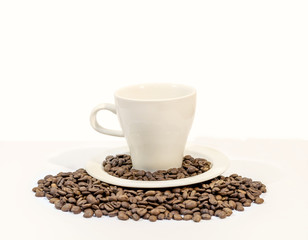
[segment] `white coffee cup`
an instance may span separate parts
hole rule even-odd
[[[95,107],[91,113],[90,120],[92,127],[97,131],[101,133],[114,136],[125,137],[128,144],[134,169],[149,171],[166,170],[170,168],[176,168],[181,167],[187,138],[193,121],[196,103],[196,90],[192,87],[179,84],[155,83],[153,84],[143,84],[124,87],[117,90],[114,95],[115,100],[115,104],[104,103]],[[106,129],[98,124],[96,117],[97,112],[101,110],[109,110],[117,115],[123,131]]]

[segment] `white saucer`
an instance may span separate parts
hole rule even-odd
[[[189,185],[206,181],[216,177],[223,173],[227,169],[229,165],[229,159],[222,153],[214,149],[207,147],[194,145],[192,146],[188,146],[184,153],[185,155],[189,154],[195,158],[198,157],[204,158],[211,162],[211,169],[204,173],[191,177],[179,179],[162,181],[142,181],[123,179],[109,175],[102,167],[102,163],[107,155],[111,155],[122,154],[124,153],[129,154],[129,150],[128,147],[123,147],[114,149],[110,149],[88,161],[85,169],[91,176],[96,178],[104,182],[115,185],[120,186],[138,188],[162,188],[182,186]]]

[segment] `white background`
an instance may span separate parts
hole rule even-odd
[[[203,136],[237,138],[257,137],[262,138],[308,138],[307,84],[308,78],[308,1],[261,1],[170,1],[166,0],[144,1],[67,1],[63,0],[45,1],[27,1],[0,1],[0,140],[91,140],[110,139],[92,130],[89,124],[89,113],[96,104],[103,102],[113,102],[113,91],[122,86],[133,83],[156,82],[169,82],[190,84],[198,89],[198,105],[191,136]],[[116,118],[110,113],[101,113],[105,126],[118,127]]]
[[[161,0],[90,1],[42,0],[32,1],[0,0],[0,141],[0,161],[2,193],[0,200],[2,218],[5,222],[0,234],[1,239],[92,239],[96,238],[117,239],[130,239],[132,231],[135,239],[158,239],[164,236],[177,239],[199,238],[224,239],[307,239],[308,234],[306,226],[308,198],[306,189],[308,164],[308,113],[307,109],[308,99],[308,1],[264,1],[175,1]],[[87,219],[57,211],[44,199],[36,199],[30,191],[38,179],[47,174],[83,167],[89,156],[80,152],[85,147],[107,148],[121,146],[125,140],[96,133],[89,125],[89,114],[94,106],[102,102],[113,102],[113,91],[124,85],[147,82],[167,82],[188,84],[197,88],[198,95],[197,110],[189,141],[214,147],[228,155],[232,163],[226,174],[235,172],[264,182],[269,190],[264,197],[266,202],[260,206],[254,205],[243,213],[236,212],[230,218],[223,220],[215,219],[197,224],[193,223],[169,221],[149,222],[121,222],[116,219]],[[100,122],[109,128],[119,128],[116,117],[109,112],[100,113]]]

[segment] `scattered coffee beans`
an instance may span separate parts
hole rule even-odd
[[[32,189],[36,197],[46,197],[56,208],[65,212],[69,211],[78,214],[82,212],[85,218],[107,216],[112,217],[116,216],[121,220],[125,220],[132,219],[136,221],[142,218],[153,222],[164,219],[185,220],[192,220],[196,222],[203,220],[210,220],[213,215],[222,219],[231,215],[233,210],[242,211],[253,203],[261,204],[265,201],[259,196],[266,191],[266,186],[260,182],[233,174],[229,177],[219,176],[209,181],[189,186],[154,190],[125,188],[112,185],[102,182],[88,175],[84,169],[80,169],[74,172],[61,172],[54,176],[48,175],[38,181],[38,186]]]
[[[102,164],[105,171],[110,175],[125,179],[136,180],[150,181],[161,180],[168,180],[179,179],[194,176],[205,172],[209,170],[211,166],[211,163],[205,159],[201,158],[194,158],[189,155],[184,156],[183,163],[181,168],[173,168],[166,170],[161,170],[154,172],[148,172],[141,170],[137,170],[132,168],[132,161],[130,155],[124,154],[113,156],[110,155],[106,157]]]

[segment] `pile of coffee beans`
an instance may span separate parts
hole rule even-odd
[[[105,172],[113,176],[125,179],[136,180],[150,181],[163,180],[171,180],[184,178],[194,176],[205,172],[209,170],[211,166],[210,162],[203,158],[194,158],[189,155],[184,156],[183,160],[182,167],[178,168],[173,168],[166,170],[161,170],[153,172],[146,171],[142,170],[137,170],[132,168],[132,161],[130,155],[124,154],[113,156],[107,156],[105,160],[102,164]]]
[[[54,204],[55,208],[63,211],[78,214],[82,212],[85,218],[106,216],[113,217],[117,216],[118,219],[123,220],[134,219],[132,220],[146,219],[153,222],[159,220],[165,219],[184,220],[192,220],[199,223],[202,219],[208,220],[215,216],[223,219],[231,215],[233,210],[242,211],[253,203],[261,204],[264,200],[259,196],[266,191],[266,186],[260,182],[233,174],[228,177],[220,176],[209,181],[189,186],[161,189],[136,189],[120,187],[108,184],[91,177],[84,169],[80,169],[74,172],[61,172],[54,176],[48,175],[38,181],[38,186],[33,188],[36,197],[46,197],[50,203]]]

